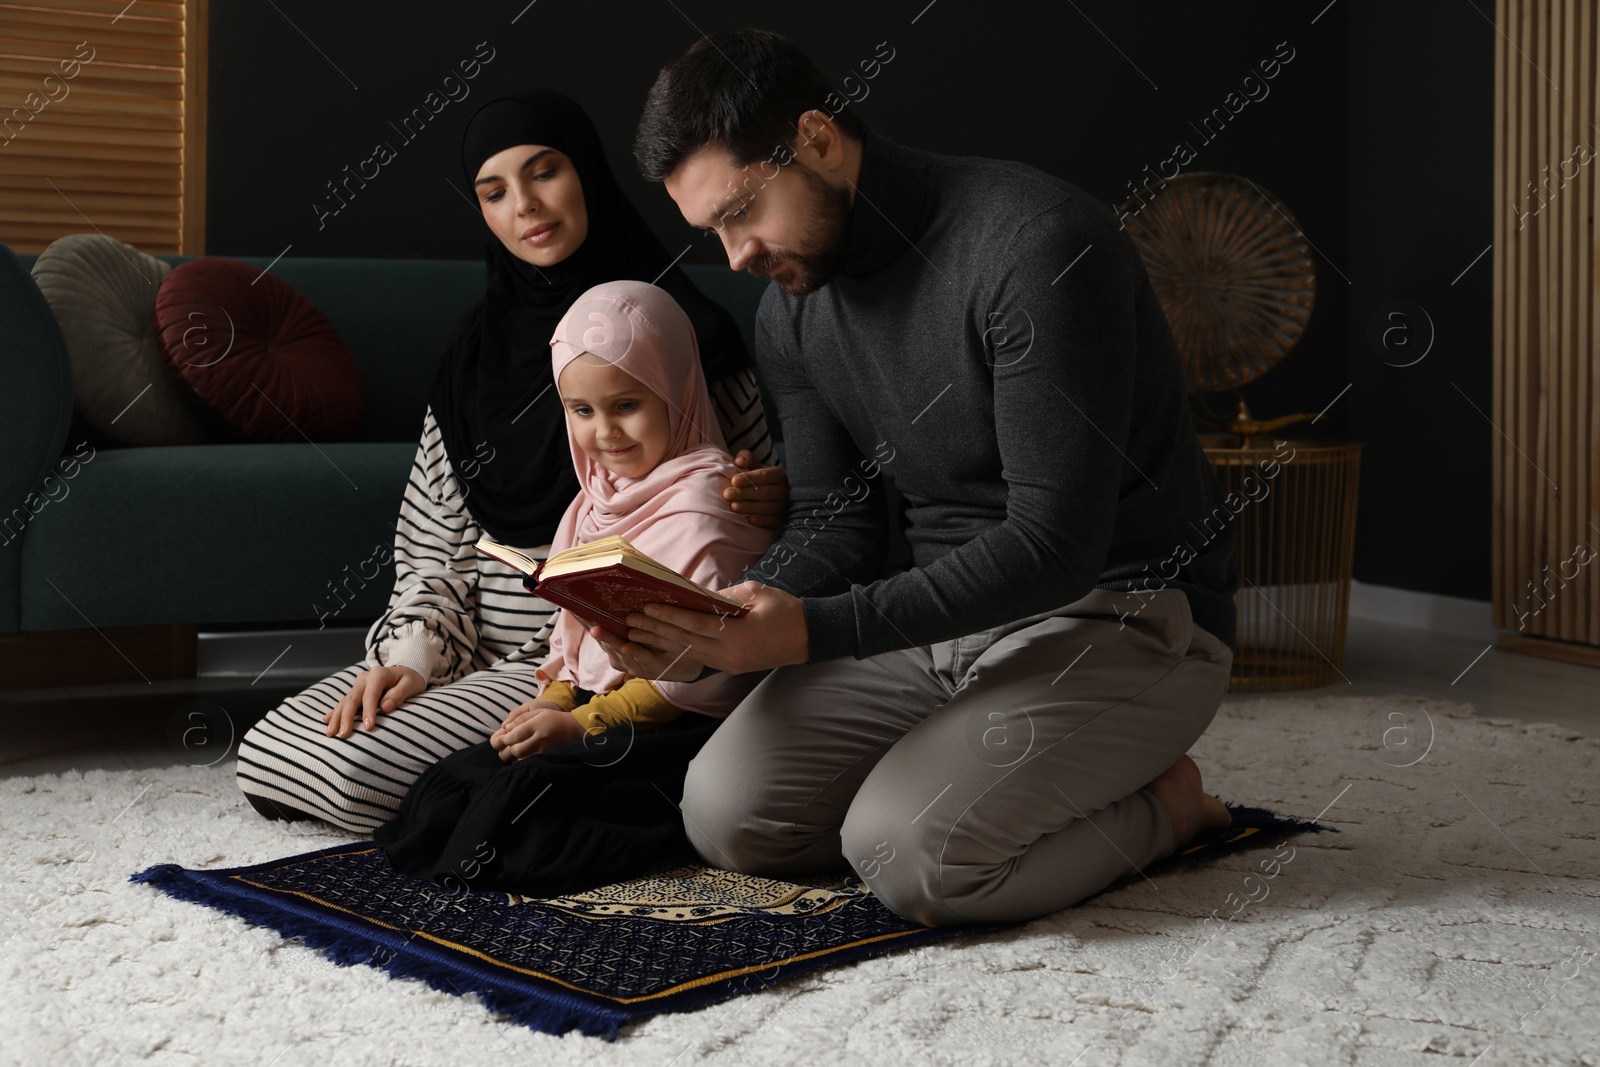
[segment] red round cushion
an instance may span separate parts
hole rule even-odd
[[[364,380],[356,360],[332,324],[311,302],[282,280],[237,260],[207,256],[178,265],[163,278],[155,297],[155,319],[162,357],[170,372],[213,414],[248,440],[280,442],[335,440],[353,436],[365,412]]]

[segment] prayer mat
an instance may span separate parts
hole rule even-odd
[[[1023,924],[930,928],[901,919],[882,904],[852,871],[797,883],[736,874],[692,863],[668,867],[638,878],[567,896],[541,898],[449,888],[394,872],[382,850],[363,840],[251,866],[211,871],[159,864],[130,877],[184,900],[211,906],[300,940],[341,966],[363,963],[460,995],[476,993],[490,1009],[530,1028],[559,1035],[573,1029],[615,1041],[621,1027],[657,1013],[697,1009],[826,966],[944,939],[1011,928]],[[1280,817],[1264,809],[1230,806],[1234,825],[1200,835],[1184,849],[1145,868],[1145,875],[1300,833],[1333,829],[1314,822]]]

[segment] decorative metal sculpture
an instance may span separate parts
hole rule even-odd
[[[1216,172],[1194,172],[1168,180],[1147,199],[1131,199],[1120,210],[1165,313],[1182,356],[1191,394],[1234,390],[1238,407],[1233,419],[1220,428],[1242,438],[1268,434],[1281,427],[1314,418],[1314,414],[1295,414],[1262,422],[1251,418],[1239,389],[1279,363],[1301,338],[1311,315],[1315,293],[1315,268],[1309,243],[1289,209],[1271,193],[1242,176]]]

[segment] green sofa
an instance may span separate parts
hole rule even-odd
[[[45,496],[38,492],[46,476],[78,451],[71,374],[59,326],[29,273],[34,259],[0,248],[0,537],[0,634],[100,627],[191,625],[201,628],[366,625],[384,610],[392,582],[392,564],[374,575],[367,561],[393,542],[395,520],[419,436],[432,367],[457,321],[483,292],[483,264],[478,261],[282,258],[271,269],[320,308],[349,343],[365,375],[368,408],[358,436],[352,442],[98,448]],[[700,288],[735,314],[749,342],[764,281],[720,267],[689,266],[685,269]],[[265,269],[270,260],[241,257],[245,262]],[[173,265],[194,257],[166,256]]]

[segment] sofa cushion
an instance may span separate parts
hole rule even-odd
[[[22,629],[29,630],[141,625],[274,623],[342,625],[372,622],[384,609],[395,579],[392,555],[396,519],[417,445],[413,443],[245,444],[116,449],[101,452],[64,485],[69,492],[41,509],[14,550],[21,547]]]
[[[215,437],[204,418],[165,367],[155,335],[154,311],[158,286],[171,267],[123,242],[98,234],[72,234],[56,240],[37,256],[30,273],[54,312],[69,351],[76,408],[95,429],[121,444],[150,445],[202,443]]]
[[[435,366],[464,314],[484,295],[484,261],[316,258],[288,256],[276,263],[271,270],[316,303],[335,325],[355,353],[366,380],[367,413],[356,439],[367,441],[417,441],[421,432],[427,395]]]
[[[289,284],[246,263],[219,257],[206,257],[176,266],[161,284],[155,298],[155,315],[162,356],[173,375],[240,437],[251,441],[288,442],[340,440],[353,436],[366,410],[362,372],[345,342],[323,313]]]

